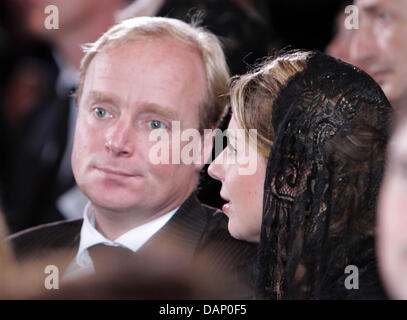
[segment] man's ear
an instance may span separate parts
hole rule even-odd
[[[199,171],[203,168],[206,163],[210,163],[212,160],[212,152],[214,139],[214,135],[215,133],[214,128],[210,129],[204,129],[203,135],[202,133],[201,136],[201,149],[199,163],[195,164],[197,171]]]

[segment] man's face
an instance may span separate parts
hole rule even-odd
[[[369,73],[380,85],[393,106],[397,108],[401,105],[407,103],[407,1],[403,0],[356,0],[355,4],[359,9],[359,29],[353,32],[350,48],[350,60],[362,69]]]
[[[153,218],[171,210],[180,205],[195,188],[197,181],[197,170],[203,165],[171,164],[153,164],[150,160],[150,148],[158,142],[150,141],[149,136],[153,130],[164,130],[168,132],[169,138],[170,156],[174,147],[171,126],[173,121],[180,121],[180,131],[190,128],[198,129],[199,121],[199,105],[206,90],[206,81],[203,63],[197,51],[170,37],[162,37],[155,39],[144,39],[129,42],[117,48],[103,51],[97,54],[92,61],[87,72],[82,95],[80,99],[72,159],[73,170],[77,183],[83,192],[91,199],[96,211],[131,213],[137,213],[147,219]],[[188,142],[180,142],[181,149]]]
[[[382,185],[378,205],[378,252],[381,272],[384,282],[389,294],[394,298],[401,299],[407,299],[407,120],[405,124],[400,126],[396,131],[388,147],[388,158],[385,177]]]

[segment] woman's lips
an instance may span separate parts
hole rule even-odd
[[[222,207],[222,211],[226,213],[230,210],[231,205],[231,201],[224,196],[222,195],[222,191],[221,189],[220,197],[226,202]]]
[[[222,206],[222,211],[226,213],[230,210],[231,206],[231,202],[229,202],[227,203]]]

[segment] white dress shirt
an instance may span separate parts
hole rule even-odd
[[[64,274],[63,280],[69,280],[77,277],[94,273],[94,266],[88,251],[89,248],[98,244],[103,244],[111,246],[122,246],[135,252],[140,248],[156,233],[168,222],[177,211],[179,207],[157,218],[142,225],[132,229],[123,234],[113,241],[110,240],[103,236],[95,227],[95,218],[93,208],[89,201],[84,210],[84,218],[81,230],[79,247],[75,258],[70,264]]]

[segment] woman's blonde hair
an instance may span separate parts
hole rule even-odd
[[[257,129],[257,146],[258,152],[267,158],[269,154],[275,135],[272,125],[272,107],[280,91],[292,76],[306,68],[306,59],[309,53],[306,51],[293,51],[293,52],[282,54],[275,58],[269,59],[262,64],[252,72],[235,78],[232,83],[230,93],[230,102],[233,114],[239,127],[244,129],[247,138],[252,141],[251,137],[249,134],[249,129]]]

